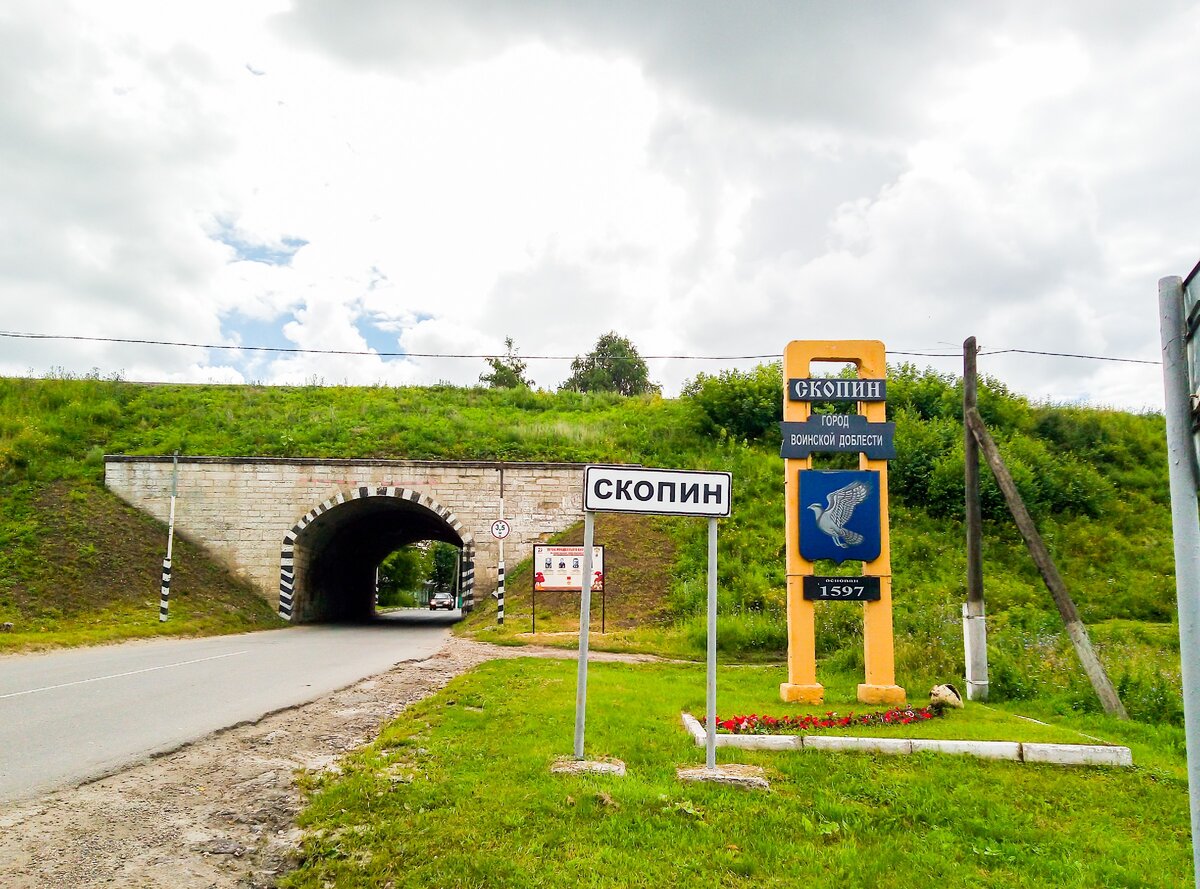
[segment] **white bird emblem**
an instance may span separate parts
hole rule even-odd
[[[817,502],[806,507],[814,512],[818,529],[832,538],[836,546],[843,548],[859,544],[864,540],[862,535],[844,527],[852,516],[857,505],[865,500],[870,492],[868,485],[860,481],[856,481],[827,495],[827,504],[824,509]]]

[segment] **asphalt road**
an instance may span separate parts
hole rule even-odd
[[[222,728],[311,700],[405,661],[428,658],[442,645],[459,613],[410,611],[390,614],[369,625],[309,625],[274,631],[197,639],[148,641],[0,658],[0,803],[28,798],[53,789],[104,775]]]

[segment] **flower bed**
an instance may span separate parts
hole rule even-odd
[[[717,731],[735,734],[799,734],[827,729],[853,727],[873,727],[911,724],[942,716],[945,708],[936,705],[922,708],[904,707],[862,714],[849,713],[843,716],[831,711],[822,716],[808,715],[797,715],[777,717],[755,714],[736,716],[725,719],[717,718]],[[706,720],[700,719],[702,725]]]

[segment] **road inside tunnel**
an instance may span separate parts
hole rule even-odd
[[[424,541],[441,541],[468,551],[472,543],[452,514],[417,494],[389,488],[372,491],[365,489],[313,515],[293,537],[294,586],[291,591],[290,618],[297,622],[366,622],[375,617],[376,569],[386,556],[401,547]],[[469,561],[469,552],[464,554],[464,561]],[[283,550],[286,565],[288,549]]]

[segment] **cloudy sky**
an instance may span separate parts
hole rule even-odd
[[[482,359],[416,356],[497,354],[511,335],[524,356],[582,355],[609,329],[629,336],[644,356],[778,356],[788,339],[881,338],[894,358],[957,372],[962,360],[898,354],[959,352],[965,336],[979,337],[982,369],[1035,398],[1140,408],[1162,404],[1161,372],[1155,365],[1021,355],[1008,348],[1158,360],[1157,278],[1188,273],[1200,257],[1200,2],[845,3],[605,0],[437,0],[280,0],[221,2],[6,0],[0,11],[0,331],[360,352],[366,356],[299,354],[0,337],[0,374],[42,374],[57,368],[158,381],[472,383],[486,367]],[[667,394],[699,372],[753,366],[756,360],[651,359]],[[569,361],[529,358],[530,376],[544,388],[563,381]]]

